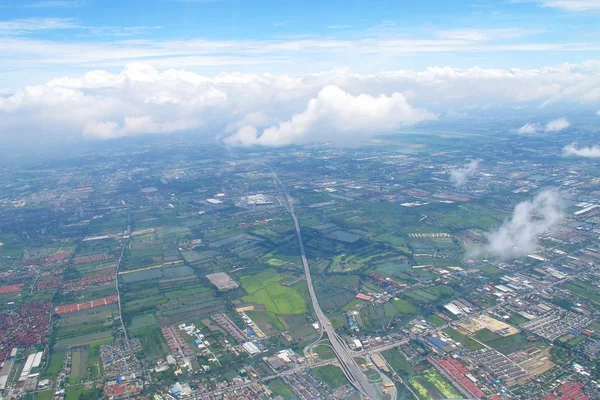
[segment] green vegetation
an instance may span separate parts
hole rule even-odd
[[[321,344],[321,345],[316,346],[314,349],[315,353],[317,353],[319,358],[323,360],[326,360],[335,358],[335,354],[330,346]]]
[[[285,399],[298,399],[291,390],[285,383],[282,379],[278,378],[271,381],[268,385],[269,389],[276,395],[283,397]]]
[[[284,326],[278,317],[276,313],[272,312],[264,311],[266,312],[258,311],[247,311],[246,313],[251,320],[255,323],[267,334],[274,333],[285,330]]]
[[[491,276],[500,275],[504,273],[505,272],[501,269],[490,264],[484,264],[479,267],[479,269],[485,274]]]
[[[400,376],[404,378],[407,378],[416,374],[416,373],[409,361],[396,349],[391,349],[382,352],[381,354],[387,362],[392,369]]]
[[[493,332],[486,328],[485,328],[476,332],[474,336],[480,341],[487,343],[494,340],[501,338],[501,336]]]
[[[586,335],[582,334],[579,335],[571,339],[567,342],[569,345],[574,346],[580,343],[586,339],[587,337]]]
[[[280,282],[286,280],[286,277],[277,275],[276,273],[269,271],[265,271],[255,275],[242,277],[241,282],[244,289],[249,294],[241,299],[245,302],[263,304],[267,311],[279,314],[302,314],[307,312],[307,308],[304,299],[297,291],[290,287],[283,286]]]
[[[333,365],[327,365],[313,369],[313,373],[316,378],[324,383],[332,389],[336,389],[347,384],[348,384],[347,380],[341,369],[337,366]]]
[[[430,382],[443,394],[444,398],[457,399],[462,397],[447,380],[434,369],[429,369],[425,374],[425,378]]]
[[[525,346],[526,340],[526,335],[520,333],[516,333],[518,334],[499,338],[485,343],[495,349],[505,354],[509,354]]]
[[[562,286],[567,289],[573,293],[579,296],[591,301],[600,306],[600,289],[591,283],[578,280],[569,282]]]
[[[512,324],[517,326],[527,322],[529,321],[528,319],[518,314],[515,313],[511,315],[508,321],[509,322]]]
[[[83,386],[81,385],[72,385],[67,388],[65,392],[65,400],[78,400],[83,392],[84,390]]]
[[[53,400],[54,398],[54,392],[51,390],[46,390],[48,391],[37,392],[35,395],[35,400]]]
[[[56,376],[61,372],[62,366],[66,353],[66,351],[52,351],[50,354],[50,361],[48,366],[42,375],[50,379],[56,379]]]
[[[468,350],[479,350],[485,348],[481,344],[472,339],[465,335],[449,327],[442,330],[454,340],[462,344]]]
[[[413,314],[417,313],[417,308],[413,305],[407,301],[402,299],[396,299],[398,300],[393,299],[391,303],[392,303],[399,313],[406,314]]]
[[[436,314],[430,314],[429,316],[425,317],[426,321],[436,326],[441,326],[445,324],[447,322]]]

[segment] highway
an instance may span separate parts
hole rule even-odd
[[[271,170],[277,186],[284,196],[284,205],[291,215],[294,222],[296,232],[306,279],[314,311],[320,326],[321,332],[325,332],[338,359],[342,370],[349,381],[365,398],[372,399],[378,398],[378,391],[368,380],[352,356],[350,351],[345,342],[336,334],[334,329],[329,320],[321,309],[316,296],[306,255],[299,223],[294,211],[293,201],[285,189],[276,172]]]

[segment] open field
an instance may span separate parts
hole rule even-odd
[[[285,399],[293,400],[297,398],[291,390],[285,383],[282,379],[278,378],[271,381],[268,385],[269,389],[276,395],[280,396]]]
[[[109,340],[112,340],[112,330],[106,330],[79,336],[72,337],[63,339],[57,341],[54,347],[54,350],[63,350],[71,347],[87,345],[97,342]]]
[[[463,334],[449,327],[442,330],[454,340],[462,344],[468,350],[478,350],[484,348],[483,346],[474,340]]]
[[[88,361],[88,349],[80,349],[72,351],[71,377],[75,379],[84,377],[87,375]]]
[[[279,314],[302,314],[307,312],[307,307],[303,298],[297,291],[292,288],[281,285],[282,281],[286,280],[286,277],[280,276],[272,272],[266,271],[253,276],[241,277],[242,288],[249,294],[241,299],[245,302],[263,304],[267,311]]]
[[[338,366],[332,365],[324,365],[326,366],[319,367],[312,370],[315,377],[323,382],[332,389],[336,389],[349,383],[342,371]]]

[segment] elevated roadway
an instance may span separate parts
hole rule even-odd
[[[285,189],[276,172],[271,169],[276,185],[284,197],[284,205],[292,217],[296,232],[305,274],[314,312],[319,323],[321,332],[326,334],[337,358],[343,372],[349,381],[361,394],[364,398],[373,399],[378,398],[377,391],[375,387],[371,384],[352,356],[351,352],[344,341],[337,335],[332,325],[320,307],[315,292],[303,242],[302,234],[299,223],[294,211],[293,201]]]

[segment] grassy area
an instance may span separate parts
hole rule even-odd
[[[331,347],[324,345],[319,345],[314,348],[315,353],[317,353],[320,359],[326,360],[335,358],[335,354],[332,349]]]
[[[529,321],[528,319],[516,313],[511,315],[508,322],[509,322],[512,324],[517,326],[521,324],[525,323]]]
[[[56,379],[56,376],[61,372],[63,362],[65,357],[66,351],[60,351],[56,352],[50,352],[50,361],[48,366],[46,370],[44,371],[43,376],[52,379]]]
[[[303,298],[295,289],[281,285],[281,281],[288,279],[270,271],[265,271],[256,275],[243,277],[241,279],[242,287],[249,294],[241,299],[246,302],[263,304],[267,311],[279,314],[302,314],[307,312],[307,307]]]
[[[454,340],[462,344],[466,349],[471,350],[478,350],[483,348],[483,346],[477,342],[465,335],[449,327],[442,330]]]
[[[519,333],[514,335],[502,337],[485,343],[495,349],[505,354],[511,353],[520,348],[525,344],[526,335]]]
[[[420,399],[432,399],[432,398],[429,394],[428,390],[414,377],[412,377],[409,381],[411,386],[413,387],[418,394]]]
[[[286,329],[279,319],[276,313],[270,312],[250,311],[245,312],[249,318],[256,324],[267,334],[274,331],[282,331]]]
[[[568,282],[562,286],[567,289],[573,293],[579,296],[587,299],[599,305],[600,305],[600,291],[597,287],[590,283],[577,280],[578,281]]]
[[[405,358],[402,355],[397,349],[392,349],[382,352],[381,354],[387,362],[392,369],[400,376],[406,378],[415,375],[416,373],[409,361]]]
[[[436,326],[441,326],[445,324],[447,322],[436,314],[432,314],[426,317],[425,316],[426,321]]]
[[[285,383],[282,379],[278,378],[268,384],[269,389],[276,395],[283,397],[285,399],[298,399],[291,390]]]
[[[82,385],[75,385],[67,388],[65,392],[65,400],[76,400],[80,397],[84,390]]]
[[[36,393],[35,398],[35,400],[53,400],[54,398],[54,392],[51,390],[46,390],[48,391],[44,391]]]
[[[413,314],[417,313],[417,309],[414,305],[407,301],[402,299],[397,299],[399,300],[392,300],[392,303],[399,313],[406,314]]]
[[[586,335],[582,334],[579,335],[573,338],[567,342],[569,345],[574,346],[585,340],[587,337]]]
[[[484,264],[479,267],[480,271],[481,271],[486,275],[492,276],[499,275],[503,274],[505,272],[503,270],[490,264]]]
[[[493,332],[486,328],[480,330],[475,333],[475,337],[480,341],[487,343],[494,340],[501,338],[501,336]]]
[[[159,328],[155,325],[150,327],[143,328],[130,332],[132,337],[136,337],[140,339],[144,355],[146,357],[150,360],[154,360],[161,357],[165,357],[168,353],[169,349]]]
[[[380,242],[389,243],[393,245],[397,249],[405,253],[410,253],[410,249],[408,247],[406,238],[392,235],[392,234],[385,233],[376,236],[372,238],[373,241]]]
[[[443,394],[445,398],[453,399],[457,399],[462,397],[447,380],[434,369],[429,369],[425,374],[425,378],[439,390]]]
[[[316,378],[324,383],[334,390],[349,383],[345,376],[340,368],[336,366],[332,365],[327,365],[313,369],[313,372]]]

